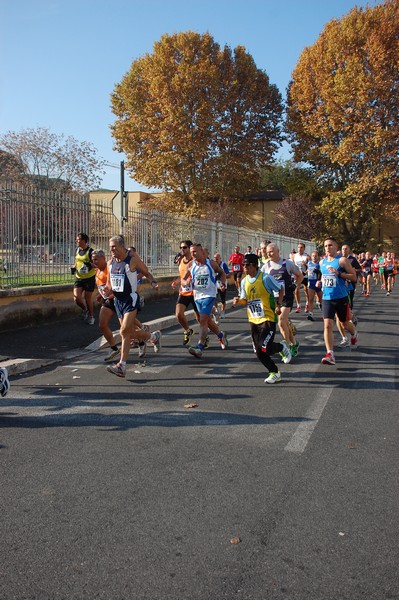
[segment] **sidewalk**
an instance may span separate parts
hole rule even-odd
[[[0,332],[0,366],[6,367],[11,376],[41,368],[84,353],[96,350],[108,344],[98,328],[98,315],[96,315],[96,323],[92,327],[80,319],[79,315],[52,322],[25,328]],[[178,324],[175,315],[176,295],[146,302],[145,306],[139,314],[139,319],[145,323],[151,323],[151,328],[161,330]],[[115,315],[110,325],[113,331],[118,331],[119,324]],[[193,311],[187,311],[187,317],[193,316]],[[228,297],[233,297],[233,292],[229,290]],[[116,338],[119,342],[119,333]],[[228,306],[232,305],[230,300]]]

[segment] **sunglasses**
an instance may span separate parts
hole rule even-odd
[[[189,247],[187,246],[181,246],[180,249],[186,249]]]

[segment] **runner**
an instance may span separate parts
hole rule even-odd
[[[108,271],[104,250],[95,250],[92,255],[92,261],[96,268],[96,283],[98,291],[97,300],[101,307],[99,315],[99,327],[110,347],[110,351],[105,358],[104,361],[112,360],[121,354],[109,325],[112,318],[116,313],[114,302],[114,294],[107,289]]]
[[[95,268],[91,262],[93,249],[88,245],[89,237],[84,233],[78,233],[76,239],[77,246],[75,254],[75,261],[71,271],[75,276],[73,294],[75,303],[82,309],[82,319],[90,325],[94,325],[95,321],[94,317],[92,296],[95,288]]]
[[[199,314],[199,340],[197,346],[190,346],[189,353],[200,359],[207,344],[207,334],[209,328],[217,337],[223,351],[227,348],[228,344],[227,338],[225,334],[211,318],[212,311],[215,301],[217,288],[216,285],[215,274],[219,273],[221,281],[221,289],[225,289],[226,285],[226,274],[216,262],[205,257],[205,253],[200,243],[195,243],[190,246],[190,251],[193,258],[193,262],[181,279],[181,285],[186,286],[191,283],[194,293],[194,298]]]
[[[348,296],[350,308],[349,319],[356,327],[357,323],[357,317],[356,317],[353,309],[354,307],[354,297],[357,283],[357,279],[362,270],[362,268],[355,256],[352,255],[349,245],[346,244],[341,247],[341,255],[349,260],[356,273],[356,282],[347,281],[346,285],[347,285]],[[350,342],[346,335],[344,327],[336,315],[336,322],[337,328],[341,336],[341,340],[340,344],[342,347],[346,347],[350,346]]]
[[[228,265],[231,269],[233,273],[234,280],[237,290],[239,290],[241,282],[243,270],[243,266],[244,254],[240,253],[240,248],[238,245],[234,247],[234,250],[229,258]]]
[[[192,244],[191,240],[183,240],[180,242],[179,273],[179,277],[173,281],[171,285],[175,290],[179,285],[179,295],[177,299],[175,314],[179,323],[183,329],[183,345],[189,344],[191,338],[194,333],[193,329],[189,327],[188,321],[185,312],[188,307],[191,306],[195,312],[195,317],[199,323],[199,314],[195,303],[191,279],[186,286],[181,285],[181,280],[188,269],[190,269],[192,262],[192,257],[190,252],[190,248]]]
[[[113,291],[116,312],[120,322],[120,333],[122,341],[121,352],[121,359],[117,364],[106,367],[109,372],[123,378],[126,374],[126,364],[130,348],[130,344],[132,337],[141,341],[149,341],[153,344],[155,353],[160,350],[161,331],[151,333],[137,327],[136,323],[137,311],[140,301],[137,292],[137,275],[138,271],[150,281],[157,290],[158,285],[146,266],[137,254],[132,257],[126,246],[123,236],[115,236],[110,239],[110,251],[112,257],[108,264],[108,276],[107,285],[104,291],[107,295]]]
[[[250,254],[245,257],[244,263],[245,275],[241,285],[240,296],[233,299],[233,306],[246,305],[248,317],[251,327],[251,333],[254,350],[258,359],[268,371],[269,375],[264,381],[269,384],[274,384],[281,381],[281,375],[276,364],[271,356],[278,352],[283,356],[283,363],[288,364],[291,360],[291,353],[286,342],[275,343],[274,338],[276,329],[277,315],[280,315],[284,292],[284,286],[273,277],[259,270],[258,263],[258,258],[256,254]]]
[[[294,328],[290,325],[289,316],[293,306],[294,298],[295,286],[293,278],[299,286],[303,280],[303,274],[300,270],[291,260],[281,259],[278,246],[274,243],[268,243],[267,250],[268,260],[263,266],[261,271],[268,274],[273,277],[280,285],[283,284],[284,290],[281,308],[278,314],[278,324],[280,332],[284,342],[289,346],[292,357],[298,356],[299,343],[296,341]],[[275,296],[280,295],[276,292]]]
[[[293,261],[303,274],[303,280],[301,285],[298,285],[297,286],[295,291],[296,307],[295,313],[301,312],[300,289],[301,286],[302,285],[304,289],[306,299],[305,308],[305,313],[308,313],[309,306],[308,291],[307,266],[310,257],[305,251],[305,244],[301,243],[298,243],[297,252],[294,254]]]
[[[319,263],[319,255],[317,251],[313,251],[311,254],[311,257],[307,264],[308,270],[308,295],[309,309],[307,319],[313,322],[314,318],[313,313],[315,296],[317,297],[320,308],[322,304],[322,293],[320,289],[316,287],[316,283],[321,279],[321,273]]]
[[[214,260],[226,274],[226,284],[223,289],[221,279],[219,273],[216,274],[217,295],[215,301],[216,312],[216,316],[220,317],[221,319],[225,318],[226,303],[227,285],[227,278],[229,274],[229,269],[227,264],[221,259],[221,255],[219,253],[215,253]],[[221,310],[219,310],[218,301],[218,297],[220,298],[221,306]]]
[[[381,289],[385,289],[384,269],[385,267],[386,253],[384,250],[379,258],[378,256],[378,266],[379,280],[381,287]]]
[[[389,296],[392,290],[392,282],[394,278],[394,271],[395,263],[394,256],[391,252],[387,252],[387,253],[384,265],[384,279],[386,291],[386,296]]]
[[[327,238],[324,242],[324,247],[326,255],[320,262],[320,268],[322,275],[322,280],[317,282],[316,287],[322,287],[323,295],[323,302],[322,306],[324,323],[324,338],[326,349],[326,355],[321,359],[322,364],[335,365],[334,346],[334,335],[333,331],[335,314],[344,326],[344,327],[351,335],[351,347],[356,349],[358,341],[357,333],[354,324],[349,320],[350,312],[346,281],[356,282],[356,273],[349,260],[342,256],[338,256],[338,242],[333,238]]]
[[[374,263],[374,259],[372,257],[371,253],[367,251],[363,260],[361,257],[360,264],[362,270],[361,274],[363,285],[363,296],[370,296],[372,272],[375,267],[373,267]]]
[[[262,268],[266,263],[269,259],[267,252],[267,246],[272,242],[266,241],[262,241],[259,250],[259,267]]]

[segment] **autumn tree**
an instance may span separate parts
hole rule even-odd
[[[313,167],[319,180],[332,187],[319,206],[330,232],[336,233],[355,247],[369,238],[374,221],[384,208],[384,202],[391,197],[398,183],[398,168],[399,106],[397,100],[399,85],[399,0],[389,0],[372,8],[355,8],[340,20],[334,19],[328,23],[314,45],[304,50],[294,70],[288,92],[287,126],[294,153],[294,160],[307,162]]]
[[[206,203],[231,201],[257,190],[260,169],[271,161],[281,142],[282,101],[275,85],[270,84],[267,74],[256,67],[253,59],[240,45],[232,51],[228,46],[221,48],[208,33],[202,35],[190,31],[172,35],[164,35],[154,46],[152,54],[147,54],[133,62],[129,71],[115,87],[111,97],[112,107],[116,119],[111,128],[118,149],[127,155],[126,166],[135,180],[146,186],[160,189],[167,194],[175,209],[179,207],[188,214],[196,215],[203,214]]]
[[[3,176],[7,176],[17,180],[35,184],[46,188],[60,191],[69,190],[84,192],[99,186],[103,169],[104,161],[97,156],[97,151],[90,142],[80,142],[71,136],[58,135],[53,133],[47,128],[40,128],[34,129],[25,129],[18,132],[10,131],[0,136],[0,171]]]

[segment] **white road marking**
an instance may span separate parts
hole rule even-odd
[[[315,428],[332,393],[333,388],[328,388],[324,389],[321,389],[317,397],[312,404],[305,417],[310,420],[301,422],[298,426],[291,439],[284,449],[286,451],[299,454],[303,452]]]

